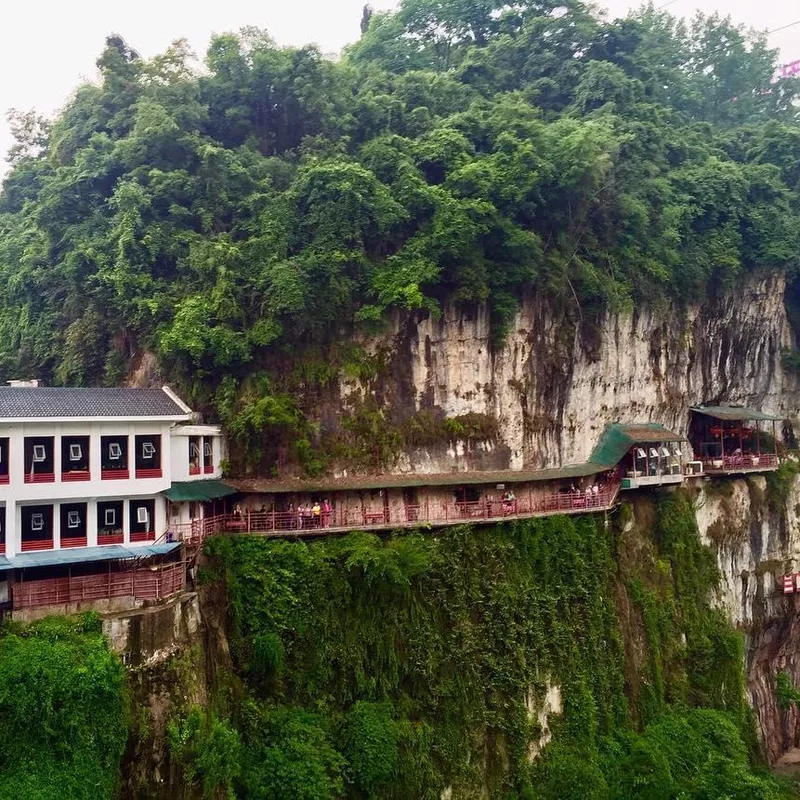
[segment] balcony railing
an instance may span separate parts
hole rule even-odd
[[[162,538],[168,541],[180,541],[193,546],[199,545],[207,536],[221,532],[249,532],[282,535],[318,535],[330,532],[342,532],[367,527],[411,528],[426,524],[443,525],[469,521],[495,521],[566,514],[596,513],[609,510],[615,506],[619,490],[619,483],[605,485],[596,492],[561,492],[538,497],[531,496],[508,500],[484,500],[449,503],[406,504],[399,508],[380,509],[336,507],[327,513],[320,509],[320,514],[279,511],[260,512],[248,511],[238,515],[228,514],[205,518],[187,523],[170,525]]]
[[[212,465],[205,465],[204,468],[204,473],[207,474],[213,474],[214,472],[214,466]]]
[[[24,479],[24,483],[29,484],[33,484],[50,483],[55,482],[55,473],[25,473]]]
[[[190,465],[189,468],[189,475],[197,475],[201,474],[201,467],[198,465]]]
[[[159,466],[159,468],[137,469],[135,471],[135,478],[138,479],[162,478],[162,470]]]
[[[6,545],[5,541],[1,541],[3,542],[0,542],[0,555],[5,554],[6,550]]]
[[[6,484],[5,485],[9,484],[10,480],[10,477],[8,473],[4,474],[0,474],[0,485]]]
[[[151,531],[147,532],[130,532],[130,542],[142,542],[151,541],[155,539],[155,531]]]
[[[122,544],[124,541],[124,535],[121,531],[117,533],[106,533],[108,534],[98,533],[98,545]]]
[[[90,470],[74,470],[76,471],[62,472],[61,478],[62,482],[71,482],[90,481]]]
[[[18,609],[70,603],[102,600],[120,597],[132,597],[138,600],[150,600],[168,597],[182,590],[185,584],[185,565],[180,562],[155,570],[147,569],[128,570],[120,572],[19,582],[13,585],[13,608]]]
[[[769,470],[779,468],[779,457],[775,454],[763,454],[756,454],[729,455],[716,457],[702,457],[705,472],[734,472],[744,470]]]

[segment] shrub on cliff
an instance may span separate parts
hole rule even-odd
[[[90,614],[78,619],[49,618],[29,626],[11,625],[0,631],[0,797],[57,800],[67,797],[90,800],[113,797],[117,786],[120,762],[127,738],[127,706],[122,663],[110,649],[99,628],[99,617]]]

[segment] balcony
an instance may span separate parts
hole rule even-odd
[[[101,480],[127,480],[130,476],[130,472],[128,468],[122,469],[105,469],[101,471]]]
[[[77,471],[73,471],[62,473],[61,482],[71,482],[90,481],[90,470],[79,470]]]
[[[24,484],[36,484],[51,483],[55,482],[55,473],[49,472],[51,473],[26,473],[24,477]]]
[[[160,468],[135,469],[135,478],[138,479],[162,478],[162,469]]]

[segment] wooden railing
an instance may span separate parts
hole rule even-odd
[[[132,597],[142,600],[161,599],[182,591],[185,585],[185,566],[181,561],[162,568],[154,569],[141,569],[93,575],[26,581],[13,584],[13,609],[19,609],[86,601],[92,601],[124,597]]]
[[[370,509],[337,507],[326,513],[321,510],[319,514],[282,511],[245,511],[239,515],[223,514],[180,524],[173,524],[159,537],[158,541],[180,541],[192,547],[199,546],[207,536],[217,533],[264,533],[277,535],[313,535],[363,528],[387,527],[412,528],[421,525],[451,524],[464,521],[497,520],[566,514],[593,513],[611,509],[615,504],[619,490],[619,484],[605,484],[598,492],[564,492],[538,497],[530,495],[509,501],[497,500],[483,500],[462,502],[407,504],[399,508]]]
[[[753,454],[731,455],[715,457],[702,457],[705,472],[724,471],[734,471],[744,469],[776,469],[779,465],[779,457],[775,454]]]

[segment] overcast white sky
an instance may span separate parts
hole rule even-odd
[[[363,0],[294,0],[288,3],[271,0],[141,0],[123,3],[113,0],[5,0],[0,3],[0,158],[0,177],[5,170],[4,155],[11,141],[4,117],[7,108],[31,109],[50,115],[63,104],[79,81],[96,78],[95,61],[109,32],[119,33],[146,58],[162,51],[173,39],[185,37],[200,57],[204,53],[211,33],[236,30],[248,24],[266,28],[281,45],[319,44],[325,52],[335,52],[358,37]],[[800,4],[795,0],[773,0],[769,3],[746,0],[662,0],[676,16],[690,16],[698,7],[706,12],[719,11],[756,28],[769,30],[800,20]],[[782,63],[800,59],[800,24],[769,36],[772,46],[780,48]],[[600,0],[609,10],[609,17],[624,16],[630,8],[640,6],[639,0]],[[374,9],[394,8],[397,0],[370,0]]]

